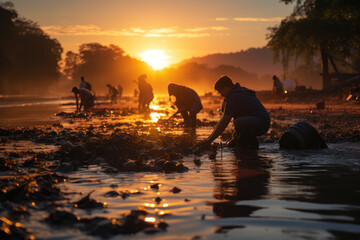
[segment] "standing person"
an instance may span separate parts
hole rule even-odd
[[[168,85],[169,99],[172,95],[176,97],[176,101],[175,104],[177,108],[178,109],[176,113],[170,117],[170,118],[174,116],[178,113],[180,113],[184,119],[185,128],[186,127],[190,127],[195,128],[196,126],[196,116],[199,111],[203,108],[200,98],[196,92],[192,89],[184,86],[171,83],[171,84]]]
[[[225,98],[225,109],[222,117],[209,137],[197,145],[197,149],[200,150],[209,146],[226,128],[231,120],[233,119],[235,130],[234,138],[228,143],[229,147],[237,146],[244,149],[258,149],[259,143],[256,137],[266,133],[270,126],[270,117],[268,112],[257,97],[254,91],[241,86],[239,83],[234,84],[228,76],[221,76],[215,85],[215,89]]]
[[[95,98],[94,94],[92,92],[85,88],[82,88],[78,89],[77,87],[73,87],[72,92],[74,93],[76,101],[76,110],[78,111],[82,110],[81,109],[83,105],[84,110],[87,111],[92,107],[94,106],[94,102]],[[80,107],[79,104],[79,96],[80,98]]]
[[[117,88],[116,88],[113,86],[109,84],[107,84],[108,90],[108,95],[110,99],[112,105],[113,104],[117,102],[118,91]]]
[[[147,76],[144,74],[140,76],[139,76],[138,80],[139,96],[138,100],[139,102],[139,110],[140,112],[149,110],[149,107],[150,103],[153,99],[154,98],[152,86],[148,83],[146,81]]]
[[[275,75],[274,75],[272,79],[273,79],[273,99],[277,99],[281,98],[282,94],[283,96],[284,90],[283,85],[279,78]]]
[[[92,91],[92,87],[90,83],[86,81],[85,80],[83,75],[81,78],[81,82],[79,86],[80,90],[81,88],[85,88],[89,90],[90,91]]]
[[[117,87],[118,93],[118,97],[119,101],[120,101],[122,97],[123,89],[121,85],[119,83]]]

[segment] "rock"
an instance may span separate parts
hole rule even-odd
[[[66,152],[70,152],[74,147],[74,145],[73,144],[69,142],[66,142],[62,144],[61,147],[61,151]]]
[[[180,172],[185,172],[189,170],[189,168],[185,166],[181,163],[178,163],[177,166],[177,171]]]
[[[22,224],[18,222],[14,223],[8,219],[4,217],[0,217],[0,239],[27,239],[25,240],[35,239],[29,232]]]
[[[84,197],[78,201],[74,203],[74,207],[83,209],[98,208],[103,208],[107,205],[101,202],[90,198],[90,196],[94,191],[94,190],[92,191]]]
[[[159,183],[154,183],[154,184],[150,186],[150,188],[155,189],[159,189]]]
[[[182,190],[176,187],[173,187],[173,188],[169,190],[169,192],[173,192],[174,194],[182,192],[180,191]]]
[[[109,191],[103,195],[105,195],[105,197],[116,197],[120,195],[121,194],[116,191],[112,190],[113,191]]]
[[[171,172],[176,171],[176,164],[175,162],[170,160],[171,161],[166,161],[164,164],[165,173],[166,172]]]
[[[75,145],[69,152],[69,156],[72,158],[80,158],[84,157],[85,151],[85,147],[81,144],[77,145]]]
[[[123,233],[123,229],[117,221],[109,220],[111,219],[105,219],[101,221],[91,230],[90,234],[95,236],[99,236],[103,238],[108,238],[113,236],[119,234]]]
[[[153,227],[150,227],[146,228],[142,231],[145,232],[147,234],[154,234],[159,232],[160,230],[157,228]]]
[[[202,164],[200,159],[199,158],[195,158],[193,161],[196,166],[200,166]]]
[[[124,163],[122,170],[125,171],[129,172],[134,171],[138,170],[137,169],[137,165],[136,162],[131,161],[127,161],[129,162]]]
[[[59,172],[66,173],[74,170],[74,166],[70,163],[64,162],[65,163],[61,163],[55,170],[57,172]]]
[[[106,166],[105,171],[103,172],[108,173],[116,173],[119,171],[117,169],[111,166]]]
[[[155,200],[155,201],[158,205],[162,200],[160,197],[156,197]]]
[[[77,217],[72,213],[65,211],[61,211],[57,210],[49,215],[45,220],[55,225],[63,225],[67,226],[72,225],[78,222],[79,221]]]
[[[158,222],[158,227],[164,230],[169,226],[166,222],[160,222],[159,224]]]
[[[106,163],[105,159],[101,157],[98,157],[94,159],[94,163],[99,165],[104,164]]]

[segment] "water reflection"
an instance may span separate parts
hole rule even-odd
[[[245,206],[237,206],[235,201],[242,200],[251,200],[260,198],[268,193],[268,184],[270,175],[268,171],[265,167],[269,159],[259,156],[257,151],[235,151],[235,154],[232,159],[226,161],[218,160],[214,162],[213,172],[215,183],[214,198],[220,200],[228,200],[230,201],[214,203],[213,210],[216,216],[223,217],[240,217],[249,216],[254,211],[260,209],[259,207]]]

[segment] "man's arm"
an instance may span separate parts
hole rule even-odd
[[[198,144],[197,148],[200,149],[204,148],[211,144],[221,133],[225,130],[232,118],[230,115],[225,115],[225,113],[221,119],[220,119],[215,128],[211,134],[207,139],[202,142]]]

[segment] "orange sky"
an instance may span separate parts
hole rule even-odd
[[[168,63],[175,63],[187,58],[215,53],[235,52],[252,47],[261,47],[266,45],[266,35],[268,27],[279,24],[280,20],[291,13],[293,7],[279,2],[279,0],[190,0],[173,1],[167,0],[75,0],[12,0],[20,16],[37,22],[50,36],[58,39],[66,52],[67,50],[77,51],[79,45],[83,43],[96,42],[107,45],[112,44],[118,45],[130,56],[140,58],[140,52],[156,49],[163,50],[168,57]]]

